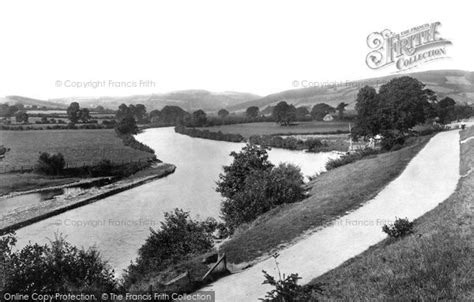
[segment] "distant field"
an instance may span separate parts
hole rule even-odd
[[[0,144],[11,149],[6,155],[4,159],[0,160],[0,173],[5,167],[20,166],[31,166],[35,164],[41,152],[55,153],[59,152],[63,154],[68,165],[72,166],[93,164],[102,159],[108,159],[115,163],[119,163],[123,161],[134,161],[149,158],[152,154],[141,151],[123,145],[122,141],[115,134],[114,130],[110,129],[103,129],[101,130],[52,130],[30,131],[0,131]]]
[[[247,138],[253,135],[291,134],[320,133],[343,131],[348,131],[349,122],[321,122],[315,121],[313,122],[299,122],[297,125],[286,127],[273,122],[251,123],[217,126],[201,128],[198,129],[213,131],[220,131],[224,133],[239,134]]]

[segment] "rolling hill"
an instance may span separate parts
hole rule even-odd
[[[240,111],[252,106],[257,106],[262,110],[267,107],[276,105],[279,101],[286,101],[297,106],[306,106],[311,107],[315,104],[320,103],[326,103],[334,107],[341,102],[349,104],[348,109],[353,109],[355,105],[355,101],[358,90],[366,85],[378,87],[393,78],[403,76],[398,74],[388,76],[357,81],[352,82],[334,87],[314,87],[289,90],[269,95],[259,99],[234,105],[229,106],[227,110],[236,111]],[[402,74],[414,77],[426,84],[426,87],[435,91],[440,98],[447,96],[451,97],[460,103],[474,104],[474,72],[455,70],[436,70],[406,74]]]
[[[19,104],[33,106],[35,105],[39,107],[43,107],[44,106],[53,109],[65,109],[67,106],[64,104],[57,103],[55,102],[42,100],[31,98],[19,96],[7,96],[3,98],[0,98],[0,103],[5,103],[10,105]]]

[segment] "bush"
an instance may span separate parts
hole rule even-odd
[[[0,239],[0,261],[3,265],[3,274],[4,292],[28,294],[34,292],[63,292],[76,290],[110,292],[117,289],[117,283],[114,277],[114,272],[106,262],[102,260],[98,251],[94,249],[79,249],[66,242],[62,237],[58,237],[48,245],[29,244],[20,250],[15,250],[16,239],[12,233]]]
[[[91,175],[95,177],[100,176],[105,176],[112,175],[113,173],[113,165],[111,161],[107,159],[103,159],[96,165],[91,168],[90,173]]]
[[[379,153],[379,151],[374,149],[369,148],[365,148],[365,149],[358,150],[352,153],[348,153],[336,159],[330,159],[325,166],[327,171],[331,170],[336,168],[356,161],[364,158],[367,157],[375,155]]]
[[[204,222],[196,221],[190,218],[189,213],[179,209],[176,209],[172,212],[165,213],[165,221],[161,223],[161,229],[156,231],[151,229],[151,233],[144,244],[139,250],[139,255],[135,264],[130,265],[127,272],[124,277],[126,286],[133,284],[148,274],[155,273],[164,270],[169,266],[189,258],[193,255],[208,252],[213,246],[213,241],[212,234],[215,230],[216,224],[210,220]]]
[[[202,130],[194,128],[189,128],[182,126],[179,126],[175,127],[175,132],[193,137],[195,137],[214,140],[220,141],[239,142],[243,141],[245,139],[239,134],[225,134],[220,131],[216,132],[212,132],[208,130]]]
[[[413,233],[413,222],[410,222],[407,218],[403,219],[399,218],[395,220],[394,224],[390,225],[384,225],[382,228],[383,232],[385,232],[389,237],[394,238],[400,238]]]
[[[394,151],[398,150],[402,148],[405,142],[405,137],[401,135],[397,135],[392,133],[384,133],[383,137],[381,141],[381,146],[383,150],[390,151]]]
[[[43,173],[49,175],[59,175],[63,170],[65,166],[65,161],[63,155],[60,153],[55,154],[51,155],[46,152],[44,152],[40,154],[35,170],[41,173]]]
[[[239,225],[253,221],[260,215],[279,205],[286,203],[290,203],[301,200],[304,196],[303,181],[303,177],[299,168],[289,164],[281,164],[275,168],[268,160],[268,155],[265,148],[253,145],[247,145],[240,153],[230,153],[234,158],[234,162],[229,166],[224,167],[224,174],[221,174],[217,189],[225,199],[222,204],[221,209],[222,217],[225,222],[226,226],[230,232],[236,229]]]

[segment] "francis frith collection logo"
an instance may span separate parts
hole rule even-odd
[[[396,70],[399,71],[410,69],[430,61],[441,59],[447,57],[446,46],[451,45],[451,41],[442,38],[439,32],[440,22],[434,22],[411,28],[400,33],[394,33],[387,29],[380,32],[373,32],[367,38],[367,46],[371,49],[366,58],[366,63],[369,68],[376,70],[384,67],[395,66]]]

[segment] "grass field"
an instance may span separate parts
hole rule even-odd
[[[112,129],[103,129],[99,130],[52,130],[30,131],[0,131],[0,144],[11,149],[6,155],[4,159],[0,160],[0,173],[4,168],[23,166],[28,167],[36,164],[40,152],[57,153],[59,152],[63,154],[68,166],[86,165],[95,163],[103,159],[108,159],[115,163],[134,161],[151,157],[150,153],[141,151],[125,146]]]
[[[214,132],[221,131],[222,133],[239,134],[246,138],[248,138],[253,135],[294,134],[312,134],[333,132],[342,131],[348,131],[349,122],[325,122],[313,121],[311,122],[298,122],[297,125],[291,126],[281,126],[278,124],[273,122],[251,123],[216,126],[201,128],[198,129],[207,130]]]
[[[379,301],[391,300],[404,301],[412,300],[423,301],[474,301],[474,237],[473,233],[474,227],[473,205],[474,191],[474,172],[472,174],[474,153],[474,139],[461,145],[461,175],[465,175],[460,181],[454,194],[440,205],[415,221],[415,233],[400,240],[387,239],[376,245],[360,255],[346,262],[337,268],[312,281],[312,283],[324,283],[325,293],[324,298],[344,301],[348,300]],[[461,133],[461,139],[474,136],[474,127]]]
[[[226,253],[230,262],[239,263],[250,261],[260,256],[266,255],[279,246],[290,242],[307,231],[323,225],[348,211],[353,210],[372,198],[390,182],[402,172],[408,163],[425,145],[430,137],[418,137],[413,144],[398,151],[380,154],[374,157],[358,161],[335,169],[321,175],[309,183],[311,196],[303,201],[281,207],[264,214],[244,230],[239,232],[221,247]]]

